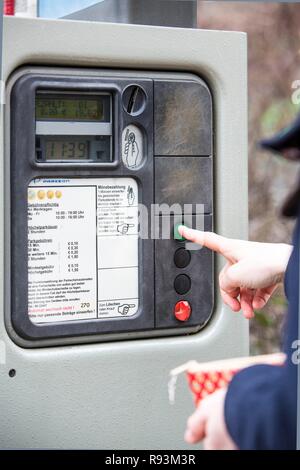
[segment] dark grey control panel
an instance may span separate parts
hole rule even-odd
[[[213,222],[213,112],[211,91],[203,80],[192,74],[43,68],[32,67],[18,72],[11,79],[10,117],[11,133],[11,205],[12,209],[11,232],[11,322],[15,338],[19,338],[30,347],[127,338],[193,333],[204,327],[213,313],[213,264],[212,253],[181,240],[175,229],[179,223],[211,231]]]

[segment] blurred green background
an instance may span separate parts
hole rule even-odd
[[[198,23],[200,28],[244,31],[248,33],[249,95],[249,220],[250,224],[249,239],[257,241],[290,243],[294,221],[283,218],[280,214],[282,203],[296,182],[299,168],[298,164],[286,161],[277,156],[262,151],[257,145],[260,139],[271,135],[289,123],[297,114],[300,107],[292,103],[292,83],[300,78],[300,4],[291,3],[217,2],[198,1]],[[256,313],[255,319],[251,321],[251,354],[276,352],[281,346],[281,332],[284,324],[286,305],[283,287],[280,287],[264,309]]]

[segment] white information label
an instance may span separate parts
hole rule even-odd
[[[32,323],[46,323],[131,316],[137,312],[139,300],[138,291],[138,187],[134,178],[105,178],[89,179],[76,178],[72,179],[35,179],[28,188],[28,313]]]

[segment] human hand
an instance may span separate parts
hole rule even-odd
[[[224,412],[225,397],[226,395],[227,389],[221,389],[202,400],[196,410],[189,418],[187,422],[187,428],[184,437],[186,442],[190,444],[195,444],[200,441],[204,440],[203,444],[206,450],[236,450],[236,446],[229,434],[226,427]]]
[[[226,238],[211,232],[206,232],[194,230],[183,226],[179,226],[178,231],[184,238],[217,252],[225,257],[227,262],[221,271],[219,277],[219,283],[220,291],[223,301],[235,312],[242,310],[245,317],[251,319],[254,315],[254,309],[259,309],[263,308],[283,278],[292,249],[291,245],[279,243],[260,243]]]

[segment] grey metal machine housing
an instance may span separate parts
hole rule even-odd
[[[222,302],[218,289],[214,289],[214,311],[206,326],[193,334],[166,334],[179,328],[165,329],[165,336],[156,337],[153,329],[151,338],[144,338],[145,331],[123,332],[123,341],[110,341],[120,339],[120,333],[105,333],[98,342],[95,336],[78,337],[61,338],[53,345],[50,339],[43,341],[43,347],[31,347],[40,340],[26,340],[17,335],[11,323],[12,301],[11,284],[12,280],[11,263],[13,248],[11,238],[12,213],[11,200],[11,121],[10,96],[13,75],[25,67],[28,72],[35,74],[42,69],[52,71],[59,69],[63,76],[66,70],[86,79],[101,70],[101,77],[119,77],[117,70],[125,70],[130,82],[134,76],[143,79],[155,79],[157,71],[163,74],[186,74],[203,78],[213,96],[214,134],[213,197],[214,229],[217,233],[234,238],[247,238],[247,39],[244,33],[99,23],[95,22],[11,18],[5,17],[3,27],[3,83],[6,89],[5,115],[1,113],[0,178],[1,195],[0,202],[0,296],[1,300],[0,343],[1,418],[0,443],[2,449],[22,448],[39,449],[179,449],[190,448],[182,439],[187,417],[193,412],[194,406],[184,377],[178,379],[175,404],[171,407],[168,400],[167,385],[170,370],[192,359],[208,361],[248,354],[248,322],[239,315],[233,314]],[[217,287],[217,274],[225,263],[220,255],[214,257],[214,280]],[[176,157],[181,169],[183,156]],[[24,283],[20,286],[25,299]],[[160,184],[157,173],[155,183]],[[87,171],[77,167],[78,172]],[[26,239],[22,230],[22,240]]]

